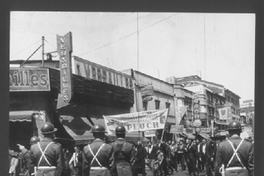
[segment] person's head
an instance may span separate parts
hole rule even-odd
[[[95,139],[98,138],[102,140],[104,140],[105,134],[106,133],[105,128],[101,125],[94,125],[92,129],[91,134],[92,132]]]
[[[188,145],[191,141],[189,138],[186,138],[186,142]]]
[[[237,121],[233,121],[229,123],[227,129],[229,133],[230,136],[235,135],[233,134],[240,135],[241,131],[242,131],[241,124]]]
[[[177,143],[174,141],[172,141],[172,145],[175,145]]]
[[[53,127],[55,126],[51,123],[49,122],[47,122],[43,124],[41,128],[41,133],[42,133],[44,137],[48,137],[53,139],[55,137],[55,133],[57,130],[58,129]]]
[[[147,144],[147,146],[151,146],[152,144],[152,142],[150,140]]]
[[[79,146],[75,146],[74,148],[75,152],[77,152],[81,149],[80,148]]]
[[[34,137],[31,137],[30,141],[30,145],[32,145],[38,143],[40,140],[40,138],[36,136],[32,136]]]
[[[137,141],[137,145],[138,147],[142,146],[142,145],[141,141]]]
[[[170,144],[172,143],[169,139],[168,144],[168,145],[172,145]]]
[[[205,137],[204,139],[203,137],[202,142],[205,143],[206,141]]]
[[[162,152],[161,151],[159,148],[156,153],[158,154]]]
[[[124,126],[122,125],[118,125],[115,130],[116,137],[119,138],[125,138],[126,130]]]

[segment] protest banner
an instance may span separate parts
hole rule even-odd
[[[115,134],[115,128],[119,125],[124,125],[124,128],[125,126],[127,132],[140,131],[146,131],[160,129],[164,129],[167,120],[168,110],[169,109],[164,109],[166,110],[153,110],[131,113],[115,115],[102,116],[104,117],[105,125],[109,135]]]

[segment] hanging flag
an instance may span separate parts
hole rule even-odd
[[[186,113],[187,111],[187,107],[189,106],[183,106],[181,107],[176,107],[175,117],[176,115],[175,121],[176,119],[175,124],[178,125],[179,125],[183,117]]]
[[[167,122],[168,109],[164,109],[166,110],[153,110],[130,113],[125,114],[113,115],[103,116],[105,121],[105,125],[109,135],[115,134],[114,133],[115,129],[118,125],[123,124],[126,129],[127,132],[140,131],[146,131],[159,129],[163,129],[165,128],[166,120]]]
[[[231,108],[229,107],[226,107],[218,109],[219,119],[222,120],[226,120],[227,123],[231,121],[232,119]]]

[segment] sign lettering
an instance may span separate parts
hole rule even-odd
[[[49,70],[46,68],[10,68],[9,75],[9,81],[10,91],[50,91],[50,85],[49,74]]]
[[[131,76],[124,73],[120,72],[114,70],[100,65],[78,57],[74,56],[73,65],[75,69],[73,71],[74,74],[77,74],[86,78],[87,78],[103,82],[117,86],[123,87],[129,89],[133,89],[133,83],[132,78]],[[80,73],[77,72],[79,71]]]
[[[71,32],[70,32],[63,36],[61,36],[57,35],[57,45],[60,61],[60,77],[61,91],[63,99],[64,102],[67,103],[70,101],[72,94],[72,90],[71,71],[71,61],[72,43],[72,37]]]
[[[105,125],[107,129],[109,135],[113,134],[115,133],[115,129],[118,125],[122,124],[126,128],[127,132],[140,131],[146,131],[160,129],[164,129],[167,119],[168,109],[164,109],[166,110],[158,110],[160,111],[155,110],[138,112],[134,113],[124,114],[117,115],[103,116],[105,121]]]

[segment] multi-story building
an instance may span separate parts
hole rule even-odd
[[[211,127],[213,121],[217,128],[217,129],[222,130],[226,130],[226,121],[219,120],[218,108],[230,107],[231,111],[231,117],[234,119],[238,119],[239,107],[239,101],[240,97],[234,93],[227,89],[225,89],[223,85],[218,84],[202,80],[199,76],[195,75],[186,77],[179,78],[171,77],[166,79],[166,81],[172,84],[179,84],[183,85],[185,89],[190,90],[194,95],[192,98],[192,102],[194,97],[198,97],[199,107],[199,117],[201,122],[200,127]],[[193,113],[192,120],[195,120],[194,115]]]
[[[239,108],[240,110],[240,105],[239,101],[240,97],[228,89],[225,89],[225,98],[226,104],[230,104],[231,109],[231,113],[235,116],[237,116],[238,119],[239,117],[239,113],[240,115]]]
[[[170,131],[170,126],[175,124],[175,102],[173,85],[161,80],[141,72],[135,70],[129,69],[122,71],[122,72],[132,76],[134,79],[135,85],[134,89],[135,95],[135,103],[133,108],[131,112],[143,111],[152,110],[164,109],[168,108],[168,115],[166,128],[166,132],[167,132],[164,136],[164,140],[168,139],[172,137],[168,132]],[[150,96],[146,97],[143,96],[143,89],[147,89],[145,88],[149,87],[149,89],[153,89],[153,90]],[[161,132],[163,130],[156,130],[158,131],[157,136],[157,138],[160,138]]]
[[[186,119],[187,121],[191,121],[192,119],[192,102],[193,92],[187,89],[185,89],[183,85],[179,84],[176,84],[173,86],[174,90],[174,94],[176,101],[175,105],[178,107],[182,107],[186,106],[187,108],[185,116],[184,114],[184,119],[181,120],[185,120],[180,123],[186,127]]]

